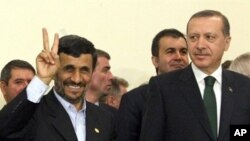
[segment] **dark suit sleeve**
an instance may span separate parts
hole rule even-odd
[[[20,134],[24,131],[22,131],[29,121],[34,113],[37,104],[35,104],[27,100],[27,98],[26,89],[24,89],[18,96],[9,103],[2,108],[0,112],[0,139],[5,140],[10,140],[14,139],[21,138],[22,134]]]
[[[133,102],[131,102],[130,95],[132,93],[127,93],[129,94],[125,94],[122,99],[121,102],[119,109],[118,116],[118,122],[117,141],[138,141],[139,131],[138,126],[141,121],[138,116],[138,110],[135,106]]]
[[[140,141],[164,141],[164,126],[165,122],[164,106],[164,102],[161,91],[160,92],[159,85],[154,77],[150,79],[149,86],[148,94],[149,96],[146,102],[145,108],[143,114],[142,128],[141,129]]]

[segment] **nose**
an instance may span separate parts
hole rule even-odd
[[[79,71],[76,71],[72,74],[71,79],[72,81],[76,83],[79,83],[81,80],[81,76]]]
[[[25,81],[24,83],[25,87],[29,84],[29,81]]]
[[[24,83],[22,83],[22,88],[25,88],[29,83],[29,81],[24,81]]]
[[[108,78],[109,80],[113,79],[113,75],[111,71],[109,71],[108,74]]]
[[[202,37],[201,37],[197,40],[197,44],[196,47],[199,49],[203,49],[205,45],[205,39]]]
[[[181,53],[178,51],[176,51],[175,55],[175,59],[181,59]]]

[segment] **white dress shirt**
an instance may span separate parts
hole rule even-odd
[[[67,101],[57,94],[55,90],[54,91],[56,97],[63,106],[64,108],[67,112],[70,118],[76,134],[78,139],[78,141],[85,141],[86,137],[86,125],[85,121],[86,117],[86,102],[84,99],[84,104],[81,110],[77,111],[77,110],[74,105],[73,105]]]
[[[220,66],[217,70],[213,72],[210,76],[213,76],[216,80],[213,88],[215,93],[217,108],[217,136],[219,133],[220,117],[221,106],[222,88],[222,67]],[[202,98],[204,97],[204,95],[205,83],[204,78],[208,76],[208,75],[204,73],[199,69],[192,63],[191,66],[195,76],[197,83],[199,87]]]

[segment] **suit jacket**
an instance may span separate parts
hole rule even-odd
[[[99,107],[103,108],[105,110],[111,114],[112,114],[115,118],[118,112],[118,110],[117,109],[113,107],[108,105],[108,104],[103,103],[99,103]]]
[[[4,107],[1,111],[0,116],[0,137],[1,141],[4,140],[37,141],[77,141],[77,137],[68,114],[67,113],[61,104],[56,98],[52,89],[47,95],[43,97],[39,104],[35,104],[27,100],[26,89],[19,95],[9,104]],[[114,134],[114,120],[112,115],[95,105],[88,102],[86,102],[86,141],[112,141]]]
[[[164,74],[160,76],[154,77],[150,80],[150,97],[147,103],[147,107],[144,114],[140,141],[212,141],[212,133],[199,88],[190,65],[187,68]],[[218,141],[230,141],[230,125],[237,124],[250,124],[250,79],[242,75],[230,71],[222,70],[222,92],[221,111]]]
[[[99,103],[99,107],[110,113],[114,118],[115,128],[115,134],[114,135],[115,141],[118,141],[116,140],[117,136],[117,120],[118,110],[117,109],[113,107],[108,105],[108,104],[103,103]]]
[[[121,101],[118,114],[118,124],[117,141],[138,141],[139,139],[141,128],[142,117],[143,109],[145,105],[146,97],[148,86],[147,84],[140,86],[130,91],[123,95]]]

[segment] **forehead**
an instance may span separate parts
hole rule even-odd
[[[159,44],[160,48],[164,49],[165,48],[174,48],[178,49],[187,48],[187,45],[185,39],[181,37],[176,38],[169,36],[164,36],[166,37],[162,37],[160,40]]]
[[[64,53],[60,53],[59,57],[60,59],[60,63],[61,67],[68,66],[66,65],[71,65],[76,67],[89,66],[89,67],[92,66],[92,60],[93,62],[91,54],[81,54],[79,57],[75,57],[68,55]]]
[[[109,59],[105,57],[101,56],[97,58],[97,67],[102,67],[109,66]]]
[[[14,73],[15,77],[17,75],[19,75],[28,74],[26,73],[34,75],[33,71],[27,68],[22,68],[14,67],[16,68],[11,69],[11,74],[13,75]]]
[[[212,16],[214,17],[202,17],[194,18],[189,21],[188,28],[188,34],[197,33],[217,33],[221,32],[222,34],[223,27],[223,23],[221,18],[217,16]]]
[[[35,75],[32,70],[31,70],[24,68],[15,68],[11,70],[11,78],[9,79],[30,79]]]

